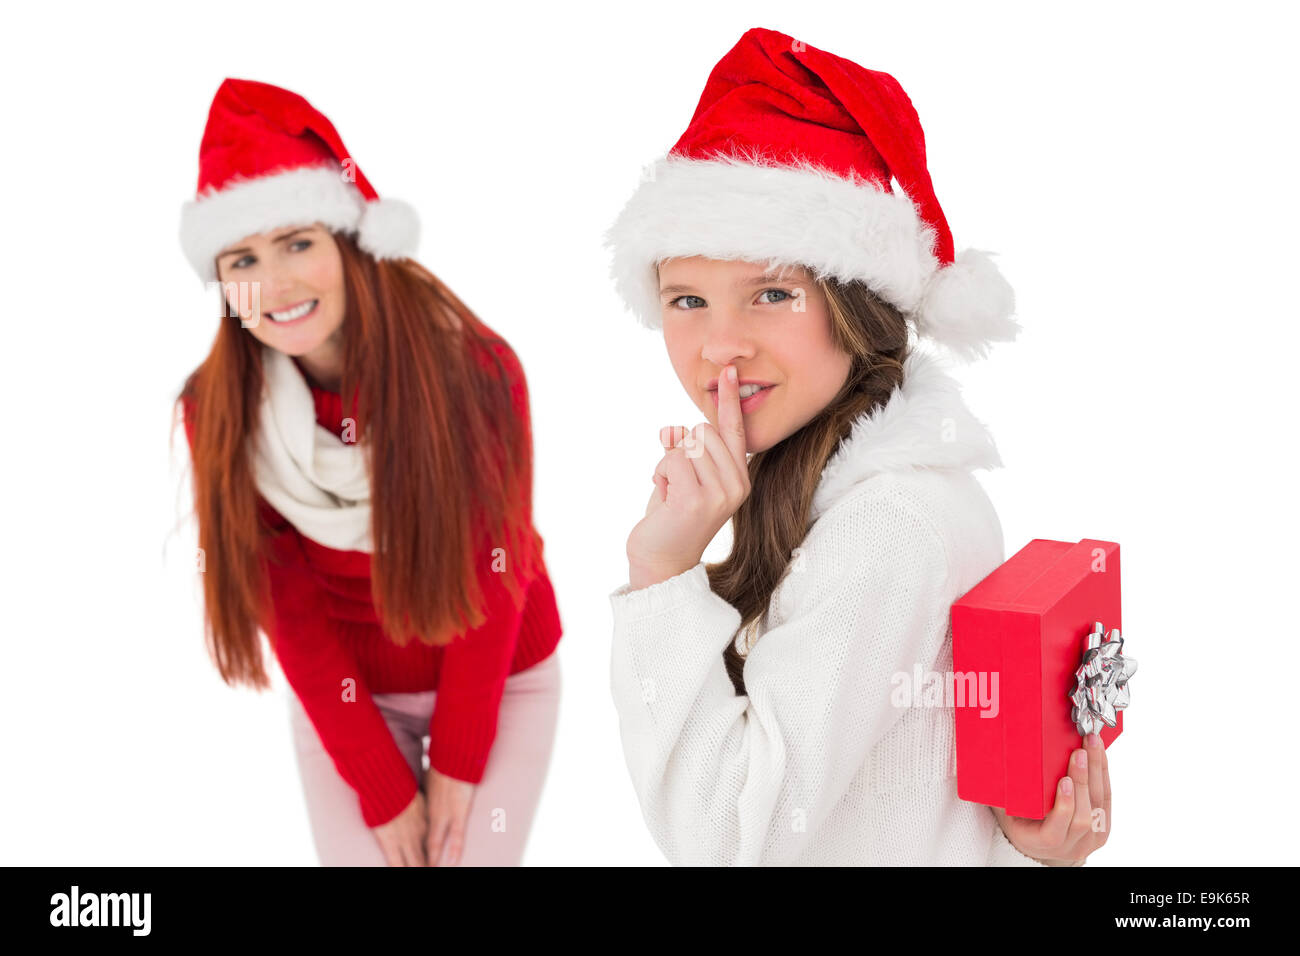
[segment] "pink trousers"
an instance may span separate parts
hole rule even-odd
[[[561,685],[558,652],[548,658],[507,678],[500,707],[497,733],[482,778],[475,791],[468,816],[460,866],[519,866],[548,771],[555,734]],[[386,859],[372,830],[364,824],[356,792],[341,778],[295,693],[290,690],[289,696],[294,745],[316,851],[322,866],[387,866]],[[372,696],[423,791],[427,760],[425,746],[437,691],[377,694]]]

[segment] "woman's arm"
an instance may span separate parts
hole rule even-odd
[[[472,783],[480,783],[495,738],[501,700],[514,655],[526,607],[527,587],[523,588],[524,605],[516,606],[501,580],[502,574],[490,571],[480,574],[480,583],[487,601],[486,620],[481,626],[456,637],[443,651],[434,711],[431,717],[429,754],[431,766],[444,775]]]
[[[823,515],[806,541],[804,561],[789,572],[783,620],[763,634],[749,653],[744,672],[747,696],[735,696],[721,656],[739,626],[740,612],[710,590],[704,564],[650,587],[631,592],[626,585],[611,595],[615,626],[611,679],[625,755],[644,816],[658,845],[673,864],[788,864],[804,851],[879,741],[903,713],[890,701],[895,675],[931,665],[947,632],[947,554],[933,526],[900,497],[887,492],[862,494]]]
[[[291,527],[273,539],[266,564],[273,600],[265,629],[291,689],[296,693],[341,777],[357,792],[364,821],[371,828],[391,821],[410,803],[417,791],[417,781],[363,680],[354,657],[338,635],[335,623],[326,612],[327,600],[307,562],[296,529]]]

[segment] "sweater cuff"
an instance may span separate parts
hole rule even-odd
[[[476,784],[480,783],[496,736],[501,694],[489,694],[474,707],[459,706],[454,710],[435,701],[435,709],[430,722],[429,765],[445,776]]]
[[[394,745],[375,751],[362,751],[350,756],[349,763],[353,786],[358,795],[363,819],[367,827],[376,827],[391,821],[408,806],[418,791],[418,784],[408,764]]]
[[[692,568],[673,577],[643,588],[632,590],[630,582],[621,586],[609,595],[616,625],[627,624],[687,604],[705,594],[712,594],[705,564],[701,561]]]

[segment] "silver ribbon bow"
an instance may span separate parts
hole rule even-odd
[[[1067,693],[1067,698],[1072,701],[1071,720],[1081,736],[1100,731],[1103,726],[1112,727],[1116,725],[1116,713],[1130,704],[1130,694],[1127,682],[1137,669],[1137,660],[1122,655],[1123,640],[1119,628],[1113,628],[1106,637],[1102,622],[1095,622],[1093,630],[1088,636],[1088,645],[1076,673],[1076,686]]]

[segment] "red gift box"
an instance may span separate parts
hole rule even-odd
[[[1071,713],[1071,699],[1096,621],[1108,632],[1122,630],[1119,544],[1086,538],[1075,544],[1035,538],[958,599],[951,607],[958,793],[961,799],[1004,808],[1009,815],[1042,820],[1054,804],[1057,781],[1067,774],[1069,755],[1083,743]],[[1106,747],[1122,732],[1122,710],[1115,710],[1115,727],[1101,726],[1099,733]],[[967,691],[975,685],[984,689],[984,702]]]

